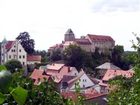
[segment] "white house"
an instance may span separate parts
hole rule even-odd
[[[95,89],[100,92],[100,86],[95,84],[87,75],[82,69],[77,76],[67,76],[69,75],[64,76],[61,84],[61,91],[75,91],[76,88],[74,87],[78,86],[80,88],[81,92],[84,92],[85,89],[93,87]]]
[[[26,65],[27,63],[27,53],[26,52],[20,43],[20,42],[17,41],[19,40],[11,41],[6,41],[6,39],[4,39],[1,44],[1,64],[3,64],[7,62],[8,60],[15,59],[21,62],[22,65]]]
[[[14,59],[20,61],[23,66],[27,66],[25,65],[30,64],[41,63],[41,56],[39,55],[28,55],[26,51],[24,49],[21,44],[18,40],[10,41],[6,41],[8,40],[4,39],[1,44],[1,58],[0,63],[3,64],[10,60]]]

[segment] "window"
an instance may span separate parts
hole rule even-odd
[[[21,59],[21,55],[19,55],[20,60]]]
[[[21,52],[21,49],[19,49],[19,52]]]
[[[23,62],[23,65],[25,65],[25,62]]]
[[[9,55],[9,59],[11,59],[11,55]]]
[[[83,85],[83,88],[85,88],[85,85]]]
[[[17,56],[15,55],[13,55],[13,57],[15,60]]]
[[[15,52],[15,49],[12,51]]]
[[[25,58],[25,55],[23,55],[23,58]]]
[[[14,47],[15,48],[16,48],[15,44]]]

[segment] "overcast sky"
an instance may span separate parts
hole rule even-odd
[[[110,35],[117,42],[115,44],[124,45],[125,50],[131,50],[131,44],[130,40],[135,39],[132,33],[133,32],[140,34],[140,0],[0,0],[0,40],[1,42],[5,36],[7,40],[14,40],[19,34],[21,32],[27,31],[30,35],[35,41],[35,48],[41,50],[47,50],[51,46],[57,43],[61,43],[64,38],[64,35],[68,28],[71,28],[75,34],[76,37],[79,37],[83,35],[89,34]]]

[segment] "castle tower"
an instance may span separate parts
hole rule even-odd
[[[64,41],[74,41],[75,40],[75,36],[72,30],[70,29],[69,28],[65,34]]]

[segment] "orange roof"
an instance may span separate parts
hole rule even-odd
[[[46,71],[42,70],[35,69],[32,73],[30,77],[30,78],[35,79],[34,85],[35,84],[36,85],[40,82],[44,82],[44,77],[47,81],[50,77],[50,76],[45,74],[45,72]]]
[[[41,55],[27,55],[27,61],[41,61]]]
[[[134,71],[130,70],[125,71],[123,70],[107,70],[107,71],[102,79],[104,81],[108,81],[110,79],[115,77],[116,76],[120,76],[121,75],[128,78],[132,77],[134,73]]]
[[[47,65],[47,69],[56,70],[60,70],[64,65],[64,64],[52,63],[54,64],[49,64]]]
[[[114,41],[110,36],[100,35],[95,35],[89,34],[86,36],[90,36],[89,37],[92,41],[96,41],[100,42],[105,41],[113,41],[114,43]]]
[[[63,66],[59,73],[58,73],[54,76],[54,80],[57,84],[58,83],[62,80],[64,75],[67,75],[69,71],[67,66]]]
[[[107,94],[95,93],[88,94],[86,93],[78,93],[70,91],[68,92],[62,92],[61,95],[66,99],[73,99],[71,100],[76,101],[78,98],[78,96],[82,96],[87,100],[96,98],[102,96],[106,95]]]

